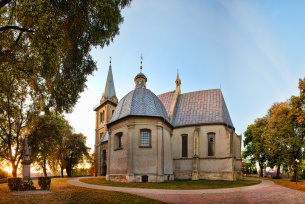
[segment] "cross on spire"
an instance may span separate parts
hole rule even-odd
[[[111,65],[111,55],[110,57],[110,67]]]
[[[140,56],[141,60],[140,73],[142,73],[142,62],[143,58],[141,53],[141,58]]]

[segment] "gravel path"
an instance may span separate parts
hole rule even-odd
[[[88,184],[78,181],[83,178],[76,178],[68,180],[68,183],[72,185],[88,188],[98,189],[103,190],[116,191],[134,194],[154,199],[160,200],[164,202],[179,203],[305,203],[305,193],[298,191],[279,186],[275,184],[269,180],[262,180],[261,184],[245,187],[230,188],[220,189],[213,189],[191,190],[175,190],[153,189],[130,188],[122,187],[103,186],[99,185]]]

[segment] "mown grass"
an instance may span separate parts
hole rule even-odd
[[[286,179],[269,179],[272,180],[275,184],[292,189],[297,190],[304,192],[305,192],[305,182],[298,182],[296,185],[296,182],[291,182],[290,180]]]
[[[258,180],[253,180],[231,181],[224,181],[200,180],[196,181],[186,180],[178,180],[161,183],[126,183],[114,182],[106,181],[105,178],[89,178],[87,179],[80,179],[80,181],[86,183],[91,184],[108,186],[125,187],[139,188],[156,189],[171,189],[175,190],[182,189],[209,189],[230,188],[248,186],[258,184],[262,182]]]
[[[162,203],[162,202],[155,200],[135,195],[113,191],[109,191],[90,189],[79,187],[74,186],[67,183],[68,178],[52,178],[51,188],[52,194],[33,195],[13,196],[8,188],[8,183],[0,184],[0,203],[37,203],[41,204],[48,203]],[[34,181],[34,186],[39,188],[37,180]]]

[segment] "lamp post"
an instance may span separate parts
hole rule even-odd
[[[296,184],[297,186],[298,175],[297,177],[298,168],[298,164],[301,162],[297,159],[295,160],[296,162],[296,172],[294,173],[296,173],[295,177],[296,175]]]

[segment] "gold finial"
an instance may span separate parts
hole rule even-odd
[[[140,73],[142,73],[142,62],[143,58],[141,53],[141,58],[140,56],[141,60]]]

